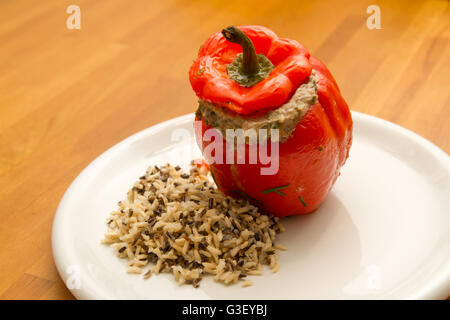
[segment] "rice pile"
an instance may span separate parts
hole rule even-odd
[[[208,170],[203,166],[199,168],[192,163],[189,174],[183,173],[181,169],[168,164],[163,167],[150,167],[127,194],[127,199],[118,203],[118,209],[111,214],[107,221],[108,229],[102,242],[113,247],[118,257],[128,259],[128,273],[143,273],[144,278],[164,272],[171,273],[179,284],[191,284],[196,288],[205,274],[214,274],[214,280],[227,284],[243,281],[243,286],[251,285],[250,281],[243,279],[248,275],[262,275],[262,264],[268,264],[273,273],[279,269],[276,248],[282,250],[286,248],[274,244],[276,234],[285,230],[277,218],[267,216],[259,213],[257,209],[245,200],[234,199],[226,196],[218,190],[208,176]]]

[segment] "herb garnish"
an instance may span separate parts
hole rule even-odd
[[[303,198],[300,196],[299,195],[299,199],[306,208],[307,206],[307,205]]]
[[[197,72],[196,74],[199,76],[204,73],[204,68],[201,67]]]
[[[285,194],[279,191],[280,190],[288,187],[289,185],[290,184],[282,186],[269,189],[263,191],[264,194],[268,194],[269,193],[274,192],[282,196],[286,196]]]

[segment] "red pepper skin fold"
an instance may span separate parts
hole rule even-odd
[[[260,175],[260,168],[269,165],[255,164],[223,164],[211,163],[211,159],[206,158],[219,189],[230,196],[247,198],[265,212],[280,217],[291,215],[306,214],[315,211],[323,201],[337,179],[341,167],[347,158],[352,141],[352,119],[348,106],[342,97],[336,82],[327,68],[317,59],[309,57],[309,63],[315,71],[315,75],[318,80],[318,103],[312,105],[300,121],[287,141],[279,144],[279,172],[275,175]],[[211,128],[202,120],[202,125],[197,127],[195,132],[198,144],[203,151],[211,142],[202,139],[204,131]],[[281,186],[288,186],[278,191],[284,195],[274,192],[263,192]],[[252,148],[259,147],[245,145],[247,156]]]
[[[242,50],[241,46],[227,41],[220,32],[213,34],[202,46],[194,63],[190,68],[189,75],[191,86],[199,98],[224,107],[239,114],[249,114],[258,111],[267,111],[275,109],[285,103],[310,74],[312,66],[309,60],[310,56],[309,52],[295,40],[279,38],[276,34],[269,29],[261,26],[243,26],[239,27],[250,39],[254,44],[257,54],[264,54],[276,68],[265,79],[251,87],[243,87],[228,77],[226,66],[231,63]]]

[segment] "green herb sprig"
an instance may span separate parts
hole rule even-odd
[[[269,189],[263,191],[264,194],[267,194],[273,192],[278,194],[282,196],[286,196],[287,195],[283,193],[278,190],[281,190],[288,187],[289,185],[290,184],[286,185],[285,185]]]
[[[303,198],[300,196],[299,195],[299,199],[306,208],[307,206],[307,205]]]

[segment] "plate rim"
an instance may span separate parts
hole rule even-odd
[[[194,118],[194,113],[189,113],[161,122],[139,131],[118,142],[103,152],[82,169],[66,190],[58,205],[52,222],[51,243],[53,259],[60,277],[64,284],[73,295],[78,299],[99,299],[96,295],[99,292],[94,292],[84,289],[71,289],[67,287],[64,274],[62,269],[66,259],[69,260],[70,256],[58,242],[58,240],[61,236],[61,226],[64,221],[65,208],[69,198],[73,191],[82,180],[84,176],[88,175],[96,166],[106,160],[120,150],[122,146],[130,144],[144,136],[164,129],[171,126],[175,123],[179,123]],[[450,158],[448,154],[436,145],[430,141],[409,129],[384,119],[379,118],[375,116],[352,110],[352,118],[357,120],[356,122],[362,121],[371,122],[377,125],[386,126],[398,133],[405,135],[410,139],[419,144],[431,154],[437,157],[440,163],[447,168],[447,171],[450,175]],[[450,261],[447,261],[447,266],[443,266],[427,285],[422,287],[405,299],[446,299],[450,294]]]

